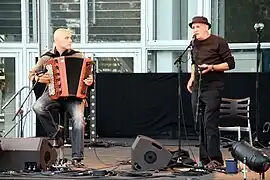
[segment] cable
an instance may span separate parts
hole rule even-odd
[[[111,167],[116,167],[112,169],[114,170],[118,168],[122,165],[124,164],[122,163],[127,163],[125,164],[129,165],[132,163],[130,161],[132,160],[124,160],[117,162],[119,163],[113,164],[108,164],[101,160],[101,159],[98,155],[95,148],[93,146],[93,150],[96,157],[101,163],[107,166],[108,167],[97,168],[100,169]]]
[[[186,139],[188,143],[189,150],[191,153],[194,159],[193,161],[197,164],[195,156],[191,148],[188,137],[187,132],[187,130],[185,122],[185,118],[184,114],[183,105],[182,94],[180,77],[181,69],[181,63],[184,63],[188,61],[188,58],[187,61],[183,61],[182,58],[182,57],[187,50],[191,47],[192,47],[192,43],[190,43],[190,44],[185,50],[177,59],[174,64],[176,64],[178,61],[178,76],[179,90],[178,94],[179,94],[178,106],[181,106],[179,107],[178,108],[178,118],[182,119],[184,127],[184,131]],[[179,136],[178,143],[179,148],[178,153],[180,150],[181,146],[181,142],[180,137],[181,139],[181,132],[180,134],[181,129],[180,122],[181,124],[181,120],[178,119],[178,127],[179,131],[178,136]],[[180,153],[177,155],[181,157]]]
[[[188,145],[189,150],[191,153],[193,157],[195,162],[198,164],[198,161],[197,163],[196,158],[194,154],[192,148],[191,150],[191,145],[189,141],[187,130],[185,120],[184,114],[184,110],[182,105],[183,105],[182,95],[180,93],[181,105],[182,103],[181,107],[181,111],[183,123],[185,135]],[[181,61],[184,63],[188,62],[188,59],[189,61],[191,57],[190,57],[185,61]]]
[[[192,148],[191,150],[191,145],[189,141],[187,130],[187,129],[185,121],[184,110],[182,104],[183,106],[183,102],[181,93],[180,92],[181,105],[182,103],[181,107],[181,111],[183,123],[185,135],[188,145],[189,151],[191,152],[192,156],[193,157],[195,162],[198,164],[198,161],[197,163],[196,158],[194,154]],[[190,57],[185,61],[181,61],[184,63],[188,62],[188,59],[189,61],[191,57]]]
[[[200,144],[202,143],[201,139],[202,133],[202,129],[203,127],[204,138],[204,142],[206,137],[207,138],[205,135],[205,127],[206,127],[204,119],[203,120],[204,115],[202,111],[204,110],[199,108],[202,106],[200,106],[201,90],[202,73],[203,69],[199,68],[199,77],[198,90],[197,95],[196,110],[195,121],[196,125],[197,125],[199,114],[200,112],[199,128],[199,132],[200,134],[197,133],[197,131],[195,131],[198,136],[199,136],[199,140]],[[211,160],[212,159],[208,156],[208,152],[206,148],[207,145],[204,144],[202,147],[205,152],[207,153],[207,157],[210,162]]]

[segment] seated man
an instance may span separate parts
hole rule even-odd
[[[45,91],[41,97],[37,99],[37,100],[33,106],[33,109],[45,130],[50,138],[53,138],[58,140],[63,143],[63,140],[61,141],[60,132],[64,130],[56,124],[49,110],[52,109],[64,108],[71,116],[73,121],[72,124],[72,136],[71,140],[72,146],[72,163],[76,166],[80,166],[83,159],[84,154],[84,114],[85,100],[79,99],[75,97],[71,97],[63,99],[55,100],[50,97],[48,91]],[[29,73],[29,79],[34,82],[38,81],[39,83],[43,83],[47,84],[51,81],[47,73],[38,73],[45,69],[44,68],[45,63],[51,58],[63,56],[71,56],[84,58],[81,52],[75,51],[71,48],[72,40],[72,34],[70,30],[61,28],[56,30],[54,34],[54,42],[55,46],[53,50],[47,52],[41,56],[37,63]],[[93,76],[89,74],[89,77],[83,81],[89,87],[93,82]]]

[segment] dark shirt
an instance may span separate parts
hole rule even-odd
[[[229,69],[234,69],[235,67],[235,63],[234,58],[231,54],[228,44],[224,39],[218,36],[214,35],[210,35],[210,37],[206,39],[201,41],[197,40],[194,43],[194,45],[192,51],[192,64],[195,64],[195,75],[194,88],[198,88],[198,81],[200,76],[199,75],[198,65],[204,64],[213,65],[220,64],[226,62],[228,63]],[[222,89],[224,85],[224,72],[222,71],[210,71],[201,75],[201,89],[213,89],[220,88]]]
[[[71,50],[65,50],[60,56],[60,53],[55,49],[53,50],[48,51],[42,55],[41,56],[41,57],[46,56],[52,57],[53,58],[63,56],[69,56],[73,55],[77,53],[81,53],[79,51]]]

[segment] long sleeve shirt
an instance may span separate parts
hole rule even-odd
[[[196,88],[198,84],[199,76],[198,65],[204,64],[213,65],[220,64],[226,62],[228,63],[229,69],[234,69],[235,67],[235,61],[233,56],[232,55],[227,42],[222,38],[218,36],[214,35],[209,35],[211,36],[206,39],[201,41],[197,40],[194,43],[194,45],[192,51],[192,62],[195,66],[195,88]],[[206,89],[213,88],[223,88],[224,84],[224,72],[220,71],[210,71],[202,75],[201,84],[201,88],[208,88]]]

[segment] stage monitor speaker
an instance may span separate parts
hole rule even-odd
[[[26,170],[37,171],[46,170],[50,169],[57,159],[57,152],[52,146],[50,142],[44,138],[2,138],[1,141],[1,147],[3,151],[0,157],[0,171],[22,171]]]
[[[158,142],[148,137],[140,135],[138,135],[133,144],[131,148],[131,158],[132,168],[135,170],[139,171],[156,170],[164,168],[166,168],[171,160],[172,156],[173,155]]]

